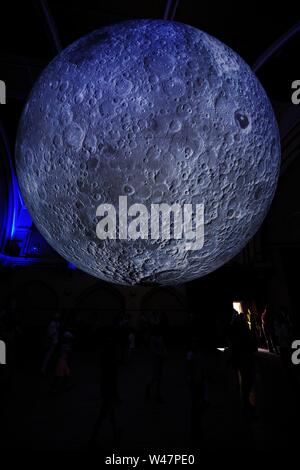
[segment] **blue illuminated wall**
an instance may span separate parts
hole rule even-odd
[[[0,221],[1,225],[0,230],[0,265],[11,266],[38,263],[66,263],[59,255],[53,251],[46,241],[38,231],[34,225],[22,198],[19,188],[11,156],[9,146],[3,129],[0,125]]]

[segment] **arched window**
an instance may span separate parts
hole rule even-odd
[[[124,299],[118,289],[109,285],[99,285],[86,290],[80,296],[75,303],[76,316],[81,322],[96,326],[105,326],[112,325],[114,319],[119,313],[124,311],[125,307]]]

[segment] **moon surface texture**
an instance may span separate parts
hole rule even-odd
[[[84,271],[103,280],[124,285],[147,284],[177,284],[203,276],[224,264],[241,250],[258,229],[267,213],[275,191],[279,171],[280,153],[279,133],[271,105],[262,87],[247,64],[227,46],[202,31],[180,23],[156,20],[135,20],[102,28],[78,40],[68,47],[49,64],[35,84],[21,118],[16,144],[16,163],[18,178],[25,202],[37,227],[50,245],[66,259]],[[153,239],[98,239],[95,229],[100,218],[95,215],[99,204],[113,204],[118,212],[119,196],[127,196],[128,206],[138,203],[150,208],[150,204],[204,204],[204,245],[199,250],[187,250],[187,238]]]

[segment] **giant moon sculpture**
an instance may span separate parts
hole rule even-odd
[[[279,171],[280,149],[278,130],[270,103],[262,87],[248,66],[236,53],[216,39],[201,31],[180,23],[155,20],[143,20],[121,23],[103,28],[80,39],[68,47],[49,64],[36,83],[25,107],[19,127],[16,149],[16,168],[23,197],[37,227],[52,247],[66,259],[81,269],[103,280],[126,285],[154,283],[169,284],[185,282],[207,274],[227,262],[240,251],[259,228],[267,212],[274,194]],[[153,203],[204,204],[204,244],[200,250],[187,250],[187,239],[99,239],[95,231],[99,219],[96,215],[97,206],[103,203],[113,204],[118,211],[118,202],[121,195],[127,196],[128,204],[143,203],[146,207]]]

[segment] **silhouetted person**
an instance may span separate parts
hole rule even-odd
[[[122,312],[118,317],[116,326],[117,338],[118,343],[120,351],[121,359],[122,362],[125,363],[128,357],[128,338],[130,330],[129,325],[129,317],[127,313]]]
[[[100,355],[100,377],[101,399],[101,404],[99,416],[94,426],[89,444],[95,444],[100,429],[106,419],[108,419],[112,428],[113,438],[113,442],[115,446],[118,446],[120,441],[120,430],[117,423],[116,412],[116,408],[119,402],[118,387],[118,377],[120,357],[115,332],[109,332],[103,339]]]
[[[208,376],[207,369],[208,369],[207,364],[206,349],[201,344],[199,338],[194,337],[191,343],[191,347],[187,354],[187,372],[190,391],[191,402],[190,423],[190,435],[192,442],[196,443],[200,446],[203,431],[202,428],[203,417],[208,407],[208,385],[207,380]]]
[[[269,352],[278,354],[278,350],[276,345],[273,320],[271,313],[271,311],[266,307],[261,316],[261,321],[263,334],[268,348]]]
[[[74,334],[73,329],[69,328],[65,328],[61,340],[61,351],[63,352],[67,352],[69,355],[72,352],[75,338]]]
[[[291,321],[285,309],[282,306],[275,320],[275,328],[277,344],[279,349],[279,352],[283,367],[287,373],[287,377],[291,380],[292,384],[295,381],[293,365],[291,360],[292,350],[291,346],[293,339],[293,326]]]
[[[134,354],[136,346],[136,336],[134,331],[132,330],[130,330],[128,337],[128,350],[127,361],[130,361],[132,357]]]
[[[161,385],[162,381],[163,367],[166,353],[166,349],[164,339],[161,331],[159,325],[154,325],[150,339],[151,366],[152,366],[151,378],[146,388],[146,399],[150,399],[153,391],[154,391],[154,395],[157,402],[162,402]]]
[[[60,332],[61,323],[60,322],[60,316],[57,312],[50,322],[47,329],[47,349],[46,354],[44,358],[41,370],[42,373],[45,374],[53,357],[55,351],[58,344]]]
[[[20,355],[19,346],[20,339],[21,335],[21,331],[17,324],[17,320],[16,305],[15,299],[12,298],[9,303],[8,308],[4,308],[1,313],[1,322],[2,326],[1,331],[1,339],[5,341],[7,355],[6,359],[5,372],[7,383],[12,390],[13,388],[14,378],[16,371],[18,368],[18,364],[21,359]]]
[[[149,323],[149,319],[145,312],[142,312],[140,316],[140,325],[139,330],[140,328],[140,342],[143,347],[147,347],[148,346],[149,338],[149,327],[150,327]]]
[[[69,360],[68,354],[67,352],[63,352],[59,357],[55,368],[55,372],[53,392],[55,393],[65,391],[69,385],[69,383],[71,372],[69,365]]]
[[[9,419],[7,405],[8,400],[12,393],[13,389],[13,375],[11,370],[10,355],[10,334],[6,320],[5,316],[7,311],[3,309],[0,312],[0,340],[4,341],[6,348],[6,364],[0,364],[0,429],[0,445],[6,441],[7,436],[6,436]]]
[[[73,342],[74,340],[74,336],[68,328],[64,333],[62,337],[59,353],[58,359],[55,367],[54,376],[54,383],[53,392],[60,392],[64,391],[70,387],[71,369],[70,362]]]
[[[256,346],[243,313],[238,314],[236,311],[234,311],[228,334],[229,343],[230,347],[232,364],[239,376],[239,381],[243,410],[246,416],[250,416],[254,413],[254,408],[250,401],[250,393],[253,387],[255,378],[255,367],[254,354],[256,350]]]

